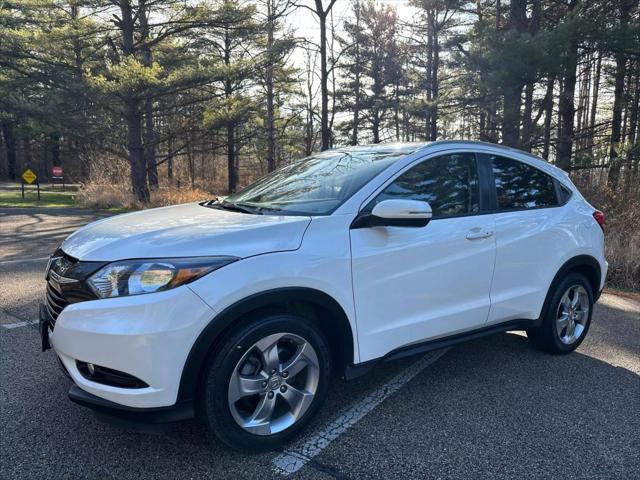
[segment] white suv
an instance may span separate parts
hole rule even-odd
[[[154,422],[180,420],[198,415],[223,442],[238,449],[275,448],[300,430],[321,406],[332,373],[346,380],[365,373],[377,363],[497,332],[523,328],[535,345],[555,354],[569,353],[582,342],[589,328],[593,306],[603,286],[608,264],[603,255],[603,214],[588,204],[564,172],[527,153],[490,144],[459,141],[367,146],[325,151],[280,169],[225,199],[131,213],[93,223],[70,235],[52,257],[47,272],[47,297],[41,308],[42,349],[52,346],[73,383],[68,396],[74,401],[105,413]]]

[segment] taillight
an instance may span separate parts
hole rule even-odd
[[[605,214],[601,211],[597,210],[593,212],[593,216],[596,221],[602,229],[604,232],[605,220]]]

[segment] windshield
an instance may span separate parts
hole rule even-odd
[[[278,214],[307,215],[326,215],[331,213],[352,195],[379,173],[396,160],[412,152],[406,149],[382,149],[360,149],[323,152],[303,159],[279,169],[257,181],[239,192],[229,196],[220,204],[224,206],[245,207],[246,210],[253,209],[278,212]]]

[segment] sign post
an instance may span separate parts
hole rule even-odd
[[[31,169],[27,168],[23,173],[21,177],[22,179],[22,198],[24,199],[25,194],[24,189],[25,184],[32,184],[36,181],[37,191],[37,196],[38,202],[40,199],[40,190],[38,178],[36,174]]]
[[[62,190],[65,191],[65,182],[63,174],[63,168],[60,166],[53,166],[52,171],[52,176],[51,181],[52,189],[54,189],[54,184],[55,186],[54,180],[59,179],[62,181]]]

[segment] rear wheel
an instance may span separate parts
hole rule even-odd
[[[541,326],[527,330],[527,335],[536,346],[551,353],[558,354],[569,353],[577,348],[585,338],[590,325],[593,307],[593,295],[591,287],[588,281],[583,275],[576,273],[569,273],[556,287],[554,291],[549,293],[552,295],[543,317]]]
[[[300,431],[313,416],[325,398],[331,369],[329,349],[326,340],[314,325],[303,317],[288,315],[271,315],[251,321],[235,334],[230,335],[212,359],[208,368],[202,404],[205,422],[217,437],[231,447],[244,450],[257,450],[274,448],[287,441]]]

